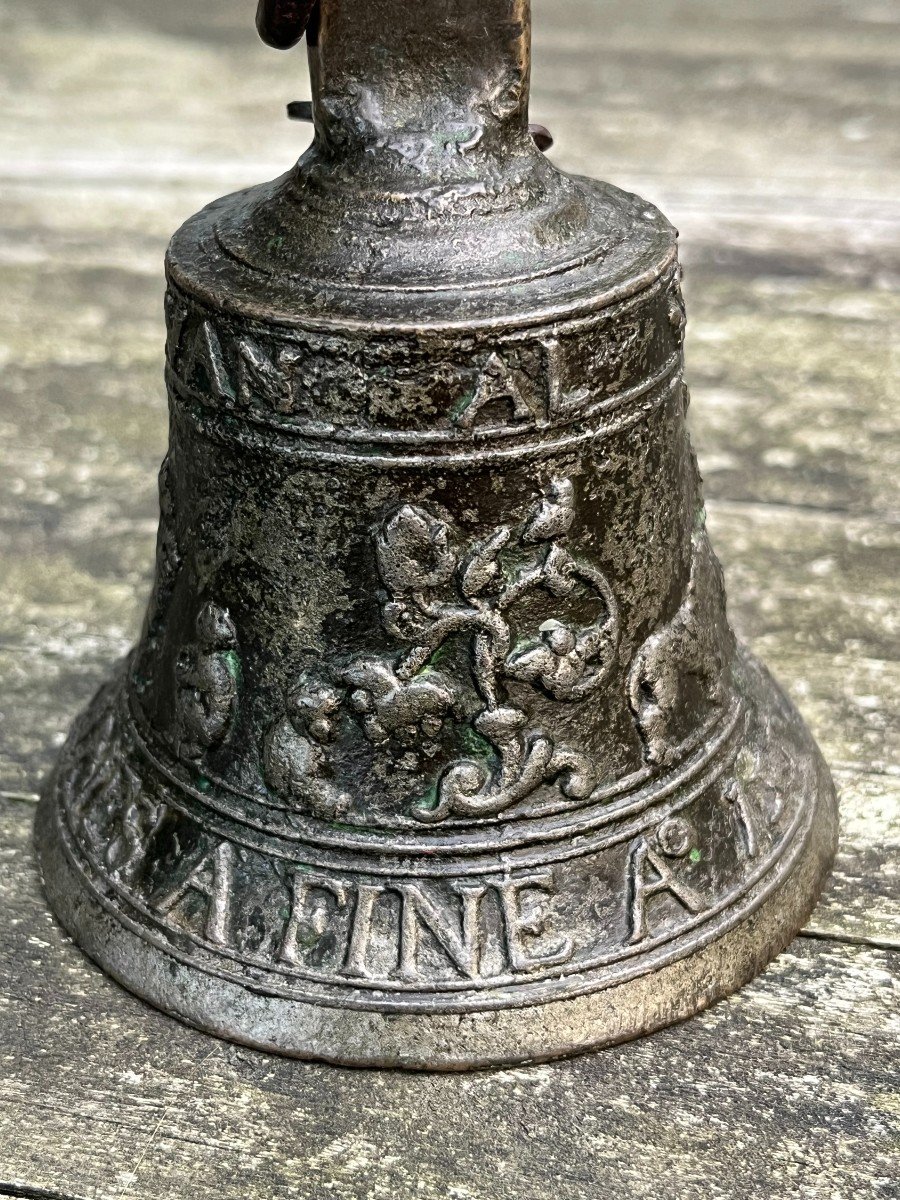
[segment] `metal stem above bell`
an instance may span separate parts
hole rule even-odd
[[[529,17],[526,0],[321,0],[309,30],[314,144],[286,176],[208,205],[175,235],[166,261],[170,447],[162,468],[156,581],[140,643],[74,726],[41,802],[36,833],[48,897],[84,950],[128,987],[186,1022],[253,1046],[341,1063],[447,1069],[544,1059],[633,1037],[689,1015],[751,978],[802,926],[835,851],[835,793],[819,754],[793,707],[729,631],[721,572],[707,538],[698,472],[685,427],[684,320],[674,229],[651,204],[609,185],[560,173],[537,147],[528,123]],[[282,12],[276,38],[286,45],[297,29]]]

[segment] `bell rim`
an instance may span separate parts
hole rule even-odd
[[[815,907],[832,865],[837,841],[837,801],[828,771],[821,759],[816,791],[807,802],[812,805],[809,833],[791,871],[755,910],[707,944],[655,970],[586,994],[509,1008],[463,1013],[389,1013],[262,996],[252,987],[222,980],[194,967],[186,967],[131,932],[82,887],[66,858],[46,796],[36,820],[36,844],[44,891],[59,922],[94,963],[131,993],[187,1026],[240,1045],[290,1058],[361,1068],[457,1071],[542,1063],[610,1047],[684,1021],[748,984],[791,943]]]
[[[519,998],[518,1003],[475,1008],[448,1003],[444,1009],[395,1009],[274,995],[262,983],[227,978],[147,940],[106,904],[71,859],[59,827],[60,812],[51,776],[36,817],[36,849],[46,894],[58,919],[88,956],[127,989],[182,1022],[231,1041],[285,1056],[351,1066],[457,1070],[551,1060],[619,1043],[685,1019],[753,979],[800,931],[818,899],[836,851],[838,801],[826,764],[804,726],[800,740],[811,769],[797,807],[802,819],[797,842],[783,853],[791,859],[757,902],[743,903],[746,891],[698,938],[696,928],[681,932],[667,944],[661,965],[653,965],[653,949],[637,953],[633,972],[618,982],[597,982],[579,993]],[[781,856],[765,875],[777,872]]]

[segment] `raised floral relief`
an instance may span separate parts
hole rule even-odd
[[[267,783],[280,794],[293,797],[321,815],[332,815],[347,805],[333,783],[326,748],[341,711],[354,719],[371,744],[414,744],[438,736],[446,721],[467,725],[492,750],[489,758],[460,758],[442,770],[430,796],[413,804],[410,815],[422,822],[438,822],[450,816],[481,816],[499,813],[528,796],[542,784],[556,782],[565,796],[578,801],[591,793],[597,781],[588,758],[575,747],[559,744],[534,725],[530,713],[508,700],[507,682],[527,683],[558,702],[583,702],[604,682],[612,666],[619,635],[617,606],[607,580],[596,567],[574,556],[564,544],[574,519],[573,482],[555,478],[519,527],[500,526],[484,538],[459,548],[448,524],[424,508],[406,504],[387,515],[373,542],[379,573],[387,594],[382,606],[383,628],[403,647],[395,656],[364,654],[332,668],[330,681],[303,680],[289,702],[289,710],[320,714],[312,723],[307,715],[280,718],[267,737],[264,760]],[[540,590],[560,602],[560,613],[514,645],[514,613],[525,597]],[[466,680],[435,665],[449,640],[466,647]],[[569,597],[587,601],[595,615],[585,627],[563,617]],[[466,718],[460,707],[463,686],[474,684],[481,706]]]
[[[714,712],[724,704],[727,693],[726,666],[734,644],[725,616],[725,594],[721,569],[703,529],[693,537],[690,577],[681,605],[671,620],[653,632],[641,647],[633,660],[628,679],[629,702],[643,743],[645,760],[652,765],[667,765],[675,759],[681,740],[692,731],[681,725],[687,713],[695,724],[698,711]]]
[[[176,662],[176,723],[180,754],[187,758],[197,758],[223,741],[233,721],[237,700],[240,669],[235,628],[227,611],[212,603],[206,603],[196,618],[196,641],[183,648]]]
[[[90,723],[85,720],[71,748],[73,768],[67,793],[69,820],[113,878],[132,886],[142,873],[150,842],[166,813],[165,805],[138,772],[130,757],[131,745],[111,692]]]
[[[351,798],[330,781],[326,748],[335,738],[335,715],[340,711],[342,696],[334,688],[304,679],[289,697],[284,717],[272,727],[266,739],[264,758],[267,782],[274,790],[321,816],[332,818],[342,816],[349,806]]]

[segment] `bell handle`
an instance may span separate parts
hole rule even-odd
[[[319,0],[259,0],[256,17],[256,25],[259,36],[268,45],[279,50],[287,50],[298,44],[310,25],[314,22]]]
[[[427,175],[438,157],[471,155],[482,160],[531,147],[547,148],[551,139],[543,128],[528,129],[528,101],[530,70],[530,0],[324,0],[259,0],[256,25],[265,43],[285,50],[307,36],[312,92],[311,105],[294,104],[291,117],[314,120],[318,149],[345,157],[356,151],[378,155],[386,149],[422,164]],[[429,137],[436,143],[432,148],[424,144]]]

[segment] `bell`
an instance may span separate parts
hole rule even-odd
[[[41,799],[36,838],[49,902],[75,940],[113,977],[163,1010],[216,1035],[280,1053],[347,1064],[451,1069],[540,1060],[625,1040],[687,1017],[746,982],[791,940],[809,915],[835,852],[836,795],[818,750],[791,704],[728,628],[722,573],[708,541],[698,470],[686,430],[682,347],[685,319],[674,229],[652,204],[608,184],[561,173],[545,156],[528,126],[530,27],[528,0],[323,0],[317,5],[264,0],[260,28],[280,45],[299,40],[307,17],[315,141],[282,178],[211,203],[173,237],[166,300],[170,444],[160,475],[161,517],[154,591],[139,644],[76,722]]]

